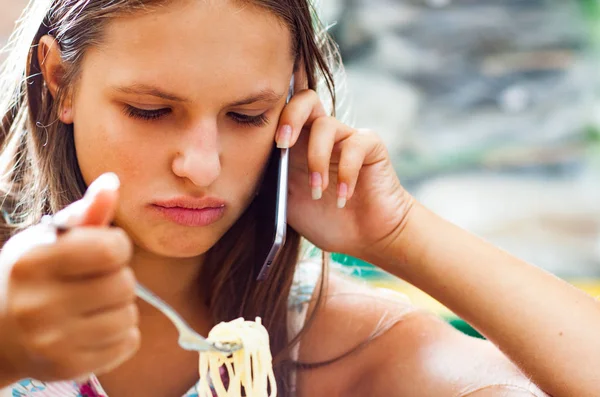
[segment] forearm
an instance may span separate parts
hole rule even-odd
[[[596,396],[600,389],[600,306],[594,299],[552,275],[515,258],[444,220],[417,204],[412,208],[403,231],[385,254],[372,257],[374,262],[433,296],[475,327],[494,343],[542,388],[555,397]]]

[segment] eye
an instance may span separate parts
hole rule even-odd
[[[251,116],[233,112],[228,113],[228,115],[235,122],[241,125],[250,126],[261,127],[267,125],[269,122],[268,118],[263,114],[256,116]]]
[[[130,105],[125,105],[124,110],[126,115],[132,118],[140,119],[148,121],[155,120],[159,119],[171,113],[173,111],[169,108],[155,109],[151,110],[141,109],[134,107]]]

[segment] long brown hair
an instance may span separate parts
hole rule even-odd
[[[0,72],[0,145],[0,190],[3,194],[2,211],[4,221],[0,220],[0,238],[3,243],[12,235],[38,222],[44,214],[52,214],[81,198],[87,188],[80,172],[74,145],[73,126],[64,124],[58,118],[58,112],[65,95],[75,84],[86,49],[102,42],[103,30],[109,20],[125,13],[148,12],[154,7],[174,0],[32,0],[9,43],[10,53]],[[202,278],[209,297],[226,297],[207,301],[215,322],[228,321],[240,316],[250,319],[260,315],[271,337],[271,349],[275,357],[275,370],[280,396],[287,396],[290,365],[285,365],[289,358],[289,350],[303,332],[290,342],[287,332],[287,301],[300,251],[301,236],[288,226],[286,245],[265,282],[255,281],[263,261],[257,254],[257,248],[269,243],[269,236],[260,232],[273,227],[265,221],[273,210],[266,203],[275,188],[275,173],[271,162],[257,197],[242,216],[218,243],[207,253]],[[335,112],[335,88],[332,69],[338,58],[337,50],[319,21],[309,0],[236,0],[254,4],[277,16],[290,29],[297,68],[306,71],[308,88],[317,90],[329,97],[331,108]],[[63,61],[66,66],[56,98],[51,95],[41,73],[36,47],[44,35],[52,35],[60,46]],[[316,288],[323,290],[323,282]]]

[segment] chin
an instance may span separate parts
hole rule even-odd
[[[158,256],[170,258],[178,258],[183,259],[197,257],[202,255],[209,251],[223,236],[227,231],[224,227],[190,228],[183,228],[178,226],[164,225],[157,226],[151,224],[144,227],[138,222],[135,227],[125,227],[131,223],[125,223],[122,227],[130,236],[133,241],[134,245],[143,250]]]
[[[190,258],[200,256],[207,252],[215,245],[217,241],[195,241],[192,239],[185,241],[163,241],[149,246],[149,251],[161,256],[175,258]]]
[[[142,250],[160,257],[186,259],[201,256],[210,250],[220,239],[213,237],[211,238],[199,238],[199,236],[167,235],[142,235],[132,236],[133,242],[135,246]]]

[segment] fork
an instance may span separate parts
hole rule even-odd
[[[208,340],[193,330],[185,320],[170,306],[148,289],[139,283],[136,283],[135,291],[137,296],[147,302],[165,315],[175,326],[179,333],[178,344],[185,350],[202,352],[213,351],[229,354],[241,349],[242,345],[234,343],[216,343]]]

